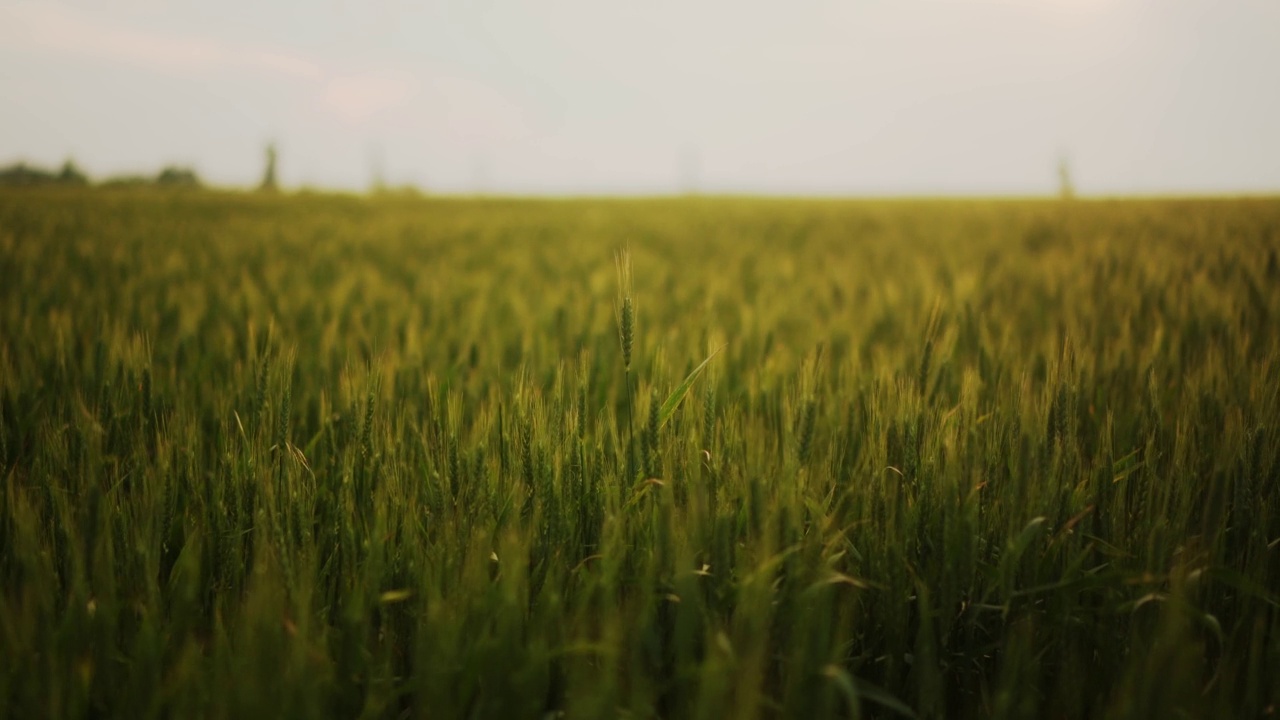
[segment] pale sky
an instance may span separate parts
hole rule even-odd
[[[1056,189],[1058,158],[1066,157],[1082,194],[1280,192],[1280,0],[736,0],[483,0],[420,3],[402,0],[23,2],[0,0],[0,165],[20,160],[56,167],[70,156],[92,176],[157,171],[166,164],[191,165],[212,184],[250,186],[259,181],[266,142],[278,142],[282,184],[364,190],[379,165],[387,181],[441,192],[596,193],[738,192],[792,194],[1038,194]]]

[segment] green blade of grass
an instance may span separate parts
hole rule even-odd
[[[852,676],[844,669],[834,664],[824,668],[824,675],[834,683],[846,700],[852,717],[861,717],[860,701],[864,700],[874,703],[903,717],[914,720],[918,716],[909,706],[887,691],[875,685]]]
[[[710,362],[725,346],[721,346],[710,354],[707,358],[688,375],[685,379],[668,397],[661,406],[659,416],[659,426],[663,428],[685,397],[698,377]]]

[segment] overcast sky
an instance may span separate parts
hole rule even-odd
[[[762,3],[745,0],[580,0],[413,2],[402,0],[22,2],[0,0],[0,160],[57,165],[70,156],[93,176],[191,164],[211,184],[253,185],[261,175],[265,142],[278,142],[282,184],[364,189],[379,167],[387,180],[439,191],[640,193],[681,191],[843,194],[1048,193],[1056,188],[1058,159],[1066,156],[1082,193],[1280,192],[1280,0],[793,0]]]

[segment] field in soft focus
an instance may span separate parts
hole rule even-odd
[[[1280,200],[1145,201],[455,200],[52,189],[0,192],[0,706],[14,717],[1005,717],[1036,718],[1269,717],[1280,700]]]

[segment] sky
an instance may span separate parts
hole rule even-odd
[[[362,190],[376,180],[446,193],[641,194],[681,192],[846,195],[1018,195],[1055,193],[1062,160],[1081,194],[1252,193],[1280,192],[1280,3],[1276,0],[654,0],[482,0],[410,2],[406,0],[133,0],[62,2],[0,0],[0,164],[21,161],[55,167],[70,158],[93,177],[158,171],[163,165],[190,165],[211,185],[254,186],[262,175],[266,143],[276,143],[283,186]]]

